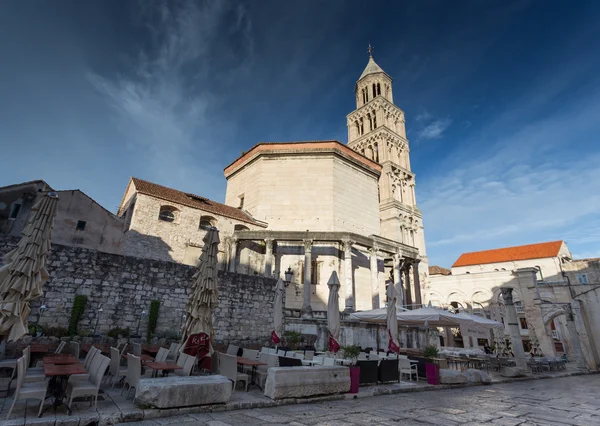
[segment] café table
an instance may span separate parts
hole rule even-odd
[[[86,374],[87,372],[82,364],[78,362],[70,364],[46,364],[46,361],[44,364],[44,374],[52,378],[48,384],[50,393],[54,397],[54,401],[52,405],[45,407],[40,416],[49,408],[53,407],[55,412],[60,405],[65,406],[70,416],[72,414],[72,410],[66,403],[66,388],[69,377],[74,374]]]
[[[43,358],[44,364],[57,365],[64,365],[75,364],[79,363],[79,359],[72,355],[64,354],[55,354],[57,355],[48,356]]]
[[[256,384],[262,391],[262,389],[258,383],[255,383],[256,370],[258,366],[263,365],[268,365],[267,363],[256,360],[252,360],[245,358],[241,357],[237,357],[237,364],[240,366],[250,366],[252,367],[251,376],[251,382],[248,386],[248,390],[252,384]]]
[[[147,353],[152,355],[156,355],[161,347],[160,345],[143,345],[142,348],[142,352],[147,352]]]
[[[157,377],[158,371],[162,371],[163,377],[167,376],[169,371],[183,369],[183,367],[175,363],[167,362],[151,362],[147,362],[143,365],[153,370],[152,377]]]
[[[38,360],[46,354],[49,353],[51,349],[51,345],[47,344],[42,344],[38,343],[36,344],[32,344],[29,346],[30,352],[30,367],[34,367]]]

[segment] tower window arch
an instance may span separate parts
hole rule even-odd
[[[374,82],[372,86],[373,90],[373,97],[375,98],[377,95],[376,89],[376,85]]]
[[[377,95],[381,95],[381,88],[380,83],[377,83]]]
[[[162,221],[169,222],[173,222],[176,220],[176,216],[178,212],[178,209],[172,206],[164,205],[165,206],[161,206],[158,219]]]

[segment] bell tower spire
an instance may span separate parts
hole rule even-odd
[[[380,215],[382,236],[418,248],[421,256],[425,257],[425,246],[423,234],[422,216],[417,206],[415,192],[415,174],[411,171],[408,140],[406,136],[404,111],[393,103],[392,86],[392,79],[373,59],[373,47],[369,44],[368,50],[369,58],[366,66],[355,85],[356,109],[347,116],[348,138],[348,146],[358,152],[382,165],[382,171],[379,181]]]

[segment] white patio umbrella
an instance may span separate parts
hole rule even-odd
[[[379,308],[371,310],[355,312],[349,315],[349,318],[365,322],[378,323],[382,324],[387,322],[387,318],[388,312],[387,308]],[[400,308],[396,307],[396,314],[397,318],[402,311],[406,311],[406,308]],[[399,313],[398,309],[402,310]]]
[[[27,319],[30,312],[29,302],[41,296],[43,283],[48,280],[49,276],[45,266],[47,257],[51,247],[50,243],[54,217],[57,209],[58,197],[55,192],[48,192],[33,206],[27,224],[22,232],[23,237],[19,242],[17,248],[5,255],[4,259],[5,265],[0,268],[0,336],[5,336],[8,341],[17,340],[28,332]]]
[[[285,283],[280,277],[277,282],[275,291],[274,310],[274,327],[271,336],[273,343],[277,345],[280,341],[280,336],[283,329],[283,314],[284,302],[283,302],[285,291]]]
[[[212,312],[218,305],[217,260],[219,237],[219,232],[215,227],[211,227],[207,232],[203,239],[204,244],[199,260],[199,265],[198,270],[193,278],[195,279],[193,290],[188,300],[186,307],[186,320],[182,330],[182,343],[180,351],[183,352],[186,348],[186,343],[190,336],[204,333],[212,339],[214,332],[212,320]],[[212,345],[208,346],[208,355],[212,354]],[[204,345],[204,341],[198,341],[197,344]]]
[[[339,340],[340,336],[340,324],[339,301],[339,293],[340,283],[336,271],[333,271],[328,282],[329,292],[327,311],[328,325],[329,334],[328,345],[329,351],[336,353],[340,348]]]
[[[463,316],[457,315],[445,310],[429,306],[413,310],[409,310],[402,312],[397,315],[399,325],[423,326],[428,327],[456,327],[465,324],[474,324],[474,320]]]
[[[387,317],[386,319],[387,323],[388,335],[389,339],[388,346],[388,350],[395,353],[399,353],[398,327],[398,323],[396,309],[396,301],[398,297],[398,293],[394,285],[390,284],[387,289],[386,294],[388,299],[387,312]]]

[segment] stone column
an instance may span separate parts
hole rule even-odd
[[[372,309],[376,309],[380,308],[379,290],[378,273],[377,250],[377,245],[373,245],[375,246],[369,249],[370,259],[371,285]]]
[[[236,238],[231,238],[231,244],[230,248],[231,252],[230,253],[229,272],[234,273],[236,272],[237,256],[237,251],[238,239]]]
[[[410,189],[412,200],[412,206],[416,206],[415,186],[415,185],[413,182],[411,185],[410,183]]]
[[[404,260],[399,253],[398,253],[393,256],[394,263],[393,270],[394,284],[396,288],[398,295],[396,306],[398,308],[402,308],[404,304],[404,291],[402,283],[402,269],[404,264]]]
[[[575,319],[575,311],[570,303],[563,306],[565,312],[566,318],[567,327],[569,335],[570,342],[570,347],[572,351],[572,356],[578,368],[587,370],[586,360],[583,355],[580,337],[576,326]],[[578,302],[574,301],[572,302],[576,304]]]
[[[413,309],[413,301],[411,289],[411,281],[410,277],[411,259],[404,259],[404,266],[403,270],[404,276],[405,300],[406,307],[409,309]]]
[[[313,239],[303,239],[304,249],[304,253],[305,257],[304,262],[304,275],[303,302],[303,306],[301,311],[302,317],[308,318],[312,317],[311,296],[311,281],[312,275],[311,271],[312,261],[312,251]]]
[[[345,311],[349,312],[353,312],[355,309],[355,302],[353,282],[352,275],[352,247],[354,242],[350,240],[343,240],[344,254],[344,279],[345,301]]]
[[[514,353],[516,365],[519,367],[526,369],[527,365],[521,337],[520,333],[520,329],[517,317],[516,309],[513,301],[512,288],[508,287],[500,288],[506,309],[506,323],[508,327],[511,339],[512,352]]]
[[[264,270],[264,274],[267,278],[272,276],[272,262],[273,244],[274,240],[271,238],[267,238],[263,241],[265,241],[265,245],[266,249],[265,248]]]
[[[422,304],[421,290],[420,285],[420,279],[418,266],[420,262],[417,258],[414,262],[413,267],[413,276],[414,298],[414,303],[420,305]]]

